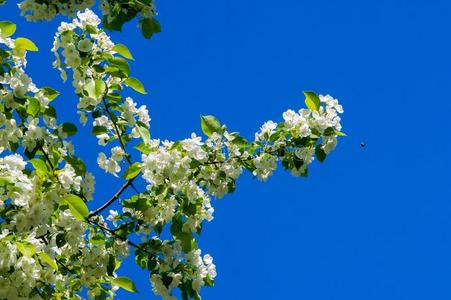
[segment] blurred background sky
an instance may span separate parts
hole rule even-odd
[[[450,89],[451,69],[451,2],[446,0],[312,1],[301,0],[173,1],[156,1],[163,32],[146,41],[133,23],[126,24],[122,33],[112,33],[113,42],[127,44],[136,60],[131,62],[132,74],[143,82],[149,94],[144,96],[130,92],[138,102],[147,104],[151,115],[152,136],[156,138],[180,139],[200,130],[199,114],[214,114],[233,131],[239,131],[249,139],[268,118],[278,122],[287,108],[298,109],[303,106],[302,90],[312,90],[338,98],[344,106],[343,129],[349,136],[340,140],[338,147],[324,164],[314,163],[307,179],[295,178],[281,169],[266,183],[260,183],[247,173],[238,181],[236,193],[214,201],[215,219],[205,226],[199,242],[203,252],[213,254],[219,274],[214,288],[205,288],[202,293],[203,299],[332,299],[451,299],[451,160]],[[48,23],[28,23],[21,18],[15,1],[10,1],[0,9],[0,19],[18,23],[17,36],[31,37],[40,49],[40,53],[30,53],[28,71],[39,86],[51,86],[63,92],[54,104],[59,108],[59,121],[77,121],[75,97],[70,84],[61,83],[58,72],[51,68],[53,35],[63,17]],[[77,153],[88,162],[98,184],[94,202],[89,204],[92,210],[109,197],[123,182],[103,173],[96,167],[97,143],[87,126],[74,139]],[[157,299],[151,292],[147,273],[132,264],[123,265],[119,273],[131,277],[137,284],[140,294],[119,293],[118,299]]]

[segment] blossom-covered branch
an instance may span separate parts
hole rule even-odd
[[[21,0],[18,5],[23,16],[30,21],[41,21],[45,20],[49,21],[59,15],[75,17],[77,12],[93,6],[97,1],[103,17],[103,26],[107,29],[114,31],[121,31],[124,24],[137,17],[140,18],[138,22],[141,29],[142,33],[145,38],[151,38],[153,34],[157,33],[161,31],[159,22],[156,19],[156,12],[155,5],[153,0],[129,0],[125,1],[121,0],[72,0],[68,1],[52,0]],[[6,0],[1,0],[0,4],[6,2]]]
[[[150,139],[150,126],[146,107],[136,108],[136,103],[132,99],[121,96],[124,84],[145,95],[144,88],[137,78],[129,77],[130,69],[125,58],[131,59],[132,55],[125,45],[115,45],[98,26],[101,21],[91,12],[78,13],[78,18],[69,24],[63,22],[57,33],[53,50],[56,56],[55,64],[65,80],[67,67],[73,71],[73,85],[80,98],[79,105],[82,124],[87,122],[86,113],[90,113],[93,118],[93,132],[98,138],[99,144],[106,145],[117,140],[120,144],[111,148],[111,158],[102,153],[97,160],[101,168],[116,176],[122,171],[120,165],[124,156],[130,157],[125,146],[134,139],[142,139],[135,148],[142,153],[141,161],[132,163],[122,175],[126,180],[135,179],[141,174],[143,180],[147,182],[147,190],[122,201],[123,212],[111,211],[108,218],[117,228],[113,231],[123,237],[136,233],[145,241],[135,253],[138,264],[150,271],[154,292],[170,300],[173,288],[179,288],[184,298],[197,298],[202,285],[212,285],[216,272],[210,255],[202,258],[194,237],[202,230],[203,222],[213,220],[213,210],[210,197],[221,197],[235,190],[235,180],[246,168],[261,180],[266,180],[275,170],[278,161],[295,175],[307,176],[308,165],[316,158],[322,162],[337,143],[337,135],[342,135],[339,115],[343,111],[337,100],[329,96],[319,96],[312,92],[305,92],[307,108],[299,111],[288,110],[283,115],[284,122],[278,123],[267,121],[255,135],[255,140],[250,142],[236,132],[230,132],[214,116],[203,116],[200,121],[203,132],[208,138],[204,141],[195,134],[185,140],[174,142]],[[160,235],[165,226],[169,227],[174,239],[162,241]],[[113,197],[96,211],[103,210],[119,198]]]
[[[10,38],[16,29],[13,23],[2,21],[0,25],[0,53],[1,57],[0,80],[0,133],[1,137],[0,180],[0,233],[0,299],[48,299],[52,298],[69,299],[76,296],[83,286],[95,291],[101,287],[101,283],[111,284],[115,279],[114,268],[115,262],[128,255],[127,242],[106,238],[102,247],[93,243],[93,235],[97,232],[91,228],[86,235],[87,226],[83,213],[84,199],[91,199],[94,191],[94,179],[80,159],[74,155],[73,145],[66,139],[76,133],[76,126],[70,123],[57,124],[55,109],[49,104],[58,96],[58,92],[50,88],[37,88],[24,70],[26,63],[26,52],[38,50],[33,42],[25,38]]]
[[[315,160],[323,162],[336,146],[338,137],[342,136],[340,115],[344,110],[335,98],[305,91],[305,108],[283,112],[279,122],[266,121],[250,140],[229,129],[213,116],[201,116],[200,125],[204,137],[194,134],[178,142],[151,138],[150,118],[146,104],[140,106],[131,98],[123,95],[127,87],[146,95],[146,89],[137,78],[132,77],[128,61],[134,58],[125,45],[113,43],[101,27],[101,21],[90,9],[78,12],[72,23],[63,22],[56,33],[52,50],[55,56],[54,65],[65,82],[69,77],[79,99],[77,106],[81,125],[90,124],[98,142],[105,150],[98,154],[97,161],[100,168],[123,183],[118,191],[101,205],[90,212],[86,202],[93,197],[94,179],[81,159],[75,156],[74,147],[67,138],[77,133],[77,126],[70,123],[57,123],[55,109],[50,105],[59,93],[51,88],[37,88],[24,70],[26,51],[38,50],[32,41],[24,38],[10,39],[16,26],[9,22],[0,22],[0,174],[0,299],[34,298],[39,299],[74,299],[86,290],[91,299],[113,298],[118,287],[136,293],[135,284],[128,278],[118,275],[121,261],[129,255],[129,246],[133,247],[137,265],[148,270],[154,293],[165,299],[176,299],[174,290],[179,289],[182,299],[200,299],[201,287],[213,285],[217,274],[213,258],[198,248],[197,241],[204,225],[213,220],[214,209],[211,202],[235,191],[237,178],[246,170],[259,180],[266,181],[280,165],[295,176],[308,176],[308,166]],[[77,11],[92,6],[94,1],[71,1],[63,5],[60,1],[25,1],[19,5],[29,18],[38,20],[50,18],[59,13],[73,16]],[[103,1],[104,27],[114,29],[137,14],[130,11],[135,5],[145,19],[145,9],[153,5],[153,1]],[[118,13],[115,8],[123,9],[124,4],[129,6],[118,24],[107,16]],[[133,186],[137,182],[146,187],[141,192]],[[115,203],[119,209],[102,214]],[[135,190],[125,194],[130,186]]]

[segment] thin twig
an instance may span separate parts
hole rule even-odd
[[[137,244],[122,236],[116,233],[115,231],[108,228],[89,219],[88,218],[88,223],[99,227],[104,233],[107,232],[113,236],[121,240],[126,242],[131,246],[142,251],[148,253],[146,254],[152,255],[152,253],[150,253],[145,249]]]
[[[131,185],[132,185],[133,180],[137,177],[134,177],[123,184],[117,192],[105,203],[100,207],[94,211],[89,214],[88,218],[90,218],[98,214],[112,204],[115,200],[119,198],[122,193]]]
[[[102,100],[105,108],[105,110],[108,114],[113,124],[113,126],[117,136],[122,149],[126,154],[126,156],[125,156],[127,161],[130,165],[132,164],[131,160],[126,150],[124,142],[122,140],[121,135],[119,131],[119,129],[115,121],[113,120],[112,115],[112,114],[108,108],[108,107],[104,97]]]

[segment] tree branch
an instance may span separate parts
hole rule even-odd
[[[100,207],[88,215],[88,219],[98,214],[105,209],[111,205],[115,200],[119,198],[122,193],[131,185],[132,185],[133,181],[136,177],[129,180],[121,186],[119,190],[105,203]]]
[[[114,237],[126,242],[131,246],[144,252],[150,255],[152,255],[152,253],[150,253],[145,249],[137,244],[122,236],[118,234],[114,231],[104,226],[93,221],[88,219],[88,223],[89,223],[96,226],[100,228],[104,233],[107,232],[113,236]]]

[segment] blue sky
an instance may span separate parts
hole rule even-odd
[[[336,96],[344,106],[343,129],[348,135],[324,164],[314,163],[308,179],[294,178],[280,169],[267,183],[257,182],[248,173],[240,179],[235,193],[215,202],[215,219],[205,226],[199,242],[204,252],[214,256],[219,273],[215,287],[203,289],[203,299],[347,299],[449,299],[451,295],[451,160],[449,87],[451,75],[451,2],[446,0],[312,1],[298,0],[182,1],[157,1],[163,32],[149,41],[142,38],[133,23],[126,26],[122,34],[112,33],[113,41],[128,44],[136,60],[131,63],[134,76],[140,78],[150,93],[145,96],[134,95],[137,101],[148,104],[152,119],[152,133],[155,138],[182,139],[194,131],[200,133],[199,114],[214,114],[231,129],[250,137],[266,119],[279,120],[282,112],[289,108],[297,109],[303,105],[302,89]],[[65,93],[57,101],[60,121],[76,119],[76,99],[69,84],[63,86],[56,71],[51,68],[52,55],[49,50],[59,19],[50,23],[27,23],[19,17],[12,0],[0,10],[0,18],[17,22],[19,35],[31,37],[41,49],[40,54],[30,54],[28,70],[38,85],[55,87]],[[90,163],[99,184],[108,188],[97,190],[95,204],[110,196],[122,183],[95,169],[96,141],[85,128],[74,141],[79,154]],[[122,275],[133,277],[141,293],[137,296],[122,292],[117,299],[153,299],[146,273],[131,266],[122,268]],[[363,139],[367,145],[363,148],[358,146]]]

